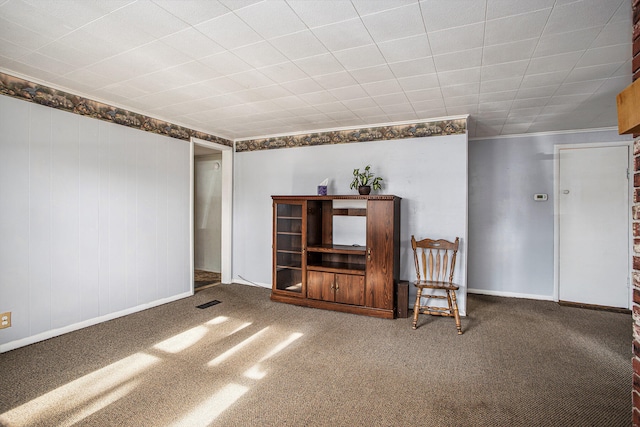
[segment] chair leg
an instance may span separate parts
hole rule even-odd
[[[456,299],[456,293],[455,291],[451,291],[451,298],[453,306],[453,312],[456,324],[456,327],[459,335],[461,335],[462,334],[460,317]]]
[[[412,329],[417,329],[417,325],[418,317],[420,309],[420,302],[421,298],[422,290],[423,289],[419,288],[417,290],[416,302],[415,300],[412,325]]]

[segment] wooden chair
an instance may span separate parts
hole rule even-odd
[[[460,318],[456,298],[456,291],[460,288],[453,281],[456,258],[460,239],[456,237],[455,241],[425,239],[418,241],[412,235],[411,242],[413,251],[417,278],[413,285],[417,287],[417,294],[414,309],[412,328],[417,329],[418,314],[425,314],[454,317],[458,334],[462,334]],[[421,304],[422,298],[427,300],[434,299],[446,299],[449,307],[430,306]],[[430,289],[438,291],[444,291],[444,294],[433,292],[433,295],[422,295],[424,289]]]

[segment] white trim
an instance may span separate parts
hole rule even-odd
[[[2,353],[61,335],[91,326],[141,311],[185,298],[193,295],[192,291],[161,299],[148,303],[143,304],[116,312],[93,318],[70,325],[61,328],[49,330],[38,334],[13,341],[0,345],[0,353]]]
[[[631,211],[633,204],[633,146],[633,140],[628,141],[621,141],[594,143],[560,144],[554,145],[554,173],[553,180],[554,202],[554,279],[553,300],[559,302],[559,196],[560,191],[559,186],[559,151],[565,149],[581,149],[624,146],[628,147],[628,168],[629,172],[628,187],[628,199],[629,203],[628,216],[628,280],[628,289],[629,287],[627,308],[631,310],[633,298],[632,274],[633,250],[632,227],[633,227]]]
[[[245,279],[240,276],[236,277],[234,277],[233,282],[233,283],[257,287],[262,287],[268,289],[272,289],[272,285],[270,284],[263,283],[259,282],[255,282],[249,281]]]
[[[411,124],[426,123],[447,120],[469,119],[469,115],[467,114],[463,115],[412,120],[408,121],[391,122],[351,126],[343,127],[329,128],[310,130],[306,130],[288,133],[275,134],[234,139],[234,142],[241,142],[259,139],[264,139],[299,135],[312,134],[326,132],[332,132],[350,130],[363,129],[379,127],[404,125]]]
[[[222,283],[231,283],[232,273],[232,217],[233,195],[233,155],[235,148],[220,144],[197,139],[192,137],[190,141],[190,197],[189,201],[190,207],[190,252],[191,274],[191,285],[193,290],[194,276],[194,191],[194,144],[220,151],[222,155],[222,159],[221,222],[221,279]]]
[[[470,141],[489,140],[498,139],[521,138],[543,136],[553,135],[570,134],[580,133],[597,132],[618,131],[618,127],[606,127],[602,128],[595,128],[577,129],[571,130],[553,131],[530,133],[519,134],[499,135],[483,137],[477,137],[469,138]]]
[[[492,290],[476,289],[468,288],[466,293],[475,294],[486,295],[503,297],[528,299],[548,301],[554,301],[554,297],[546,295],[527,294],[511,292],[498,291]]]

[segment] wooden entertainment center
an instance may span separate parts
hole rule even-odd
[[[311,307],[386,318],[394,318],[396,307],[396,288],[399,278],[400,198],[392,195],[370,196],[273,196],[273,281],[271,299],[275,301]],[[334,220],[339,217],[361,217],[364,223],[362,228],[364,244],[336,244]]]

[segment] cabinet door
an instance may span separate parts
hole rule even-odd
[[[286,203],[274,202],[273,246],[273,259],[274,267],[273,290],[300,296],[304,295],[303,283],[304,271],[303,267],[304,245],[304,202],[296,202]]]
[[[369,200],[367,207],[367,254],[366,277],[366,306],[376,308],[393,309],[394,267],[394,228],[395,224],[394,211],[394,202],[385,200]]]
[[[365,281],[364,276],[345,274],[335,274],[335,302],[358,305],[364,305],[365,301]]]
[[[333,273],[320,272],[316,271],[308,271],[307,280],[307,298],[328,301],[334,301],[334,289],[335,285]]]

